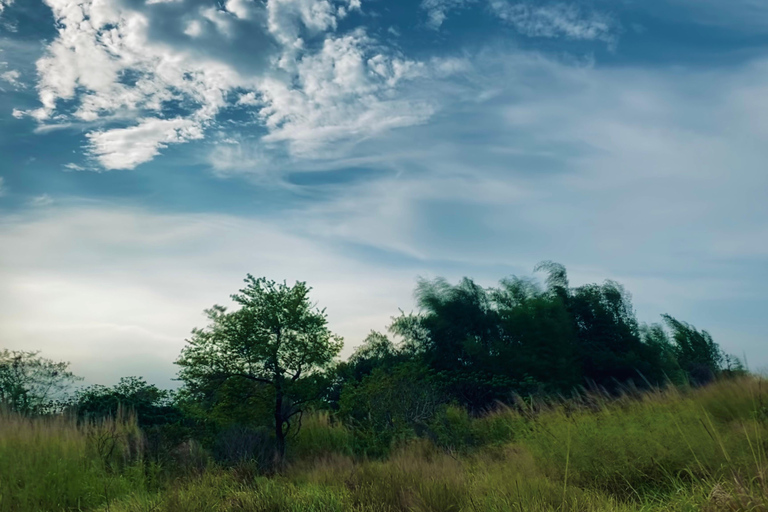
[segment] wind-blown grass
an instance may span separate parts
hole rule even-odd
[[[74,419],[61,416],[36,418],[32,419],[0,411],[0,511],[16,512],[58,510],[88,510],[134,491],[144,489],[145,472],[141,464],[141,434],[131,418],[78,425]]]
[[[77,426],[65,419],[30,420],[4,415],[0,427],[0,510],[97,510],[113,512],[274,511],[478,512],[483,511],[719,511],[768,512],[768,409],[768,383],[757,378],[723,381],[702,389],[670,389],[612,399],[596,394],[562,402],[505,408],[475,419],[454,408],[432,426],[440,432],[395,448],[385,460],[369,460],[353,455],[353,433],[326,413],[307,416],[292,445],[288,468],[270,477],[212,467],[200,475],[169,479],[160,488],[150,488],[136,452],[132,454],[129,434],[121,436],[120,449],[105,459],[98,449],[98,432],[110,431],[115,424]]]

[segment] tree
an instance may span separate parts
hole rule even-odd
[[[154,385],[148,384],[142,377],[122,377],[116,386],[110,387],[99,385],[89,386],[76,392],[71,402],[79,417],[91,419],[101,419],[107,417],[117,417],[121,408],[127,409],[136,415],[140,426],[145,427],[177,421],[179,417],[179,412],[173,405],[173,392],[159,389]]]
[[[53,400],[62,396],[73,382],[80,379],[68,370],[69,362],[56,362],[39,356],[39,352],[29,351],[14,351],[4,349],[0,351],[0,405],[13,411],[25,414],[31,414],[43,412],[52,405]]]
[[[705,384],[714,379],[723,368],[724,354],[719,346],[707,331],[700,331],[688,324],[678,320],[666,314],[661,316],[672,332],[672,338],[675,350],[680,367],[687,372],[689,379],[696,384]]]
[[[645,378],[658,383],[663,379],[658,373],[658,361],[660,354],[655,346],[644,343],[639,325],[633,308],[630,294],[618,283],[608,280],[601,284],[587,284],[572,290],[569,305],[577,331],[584,375],[591,382],[612,390],[617,385],[632,381],[643,383]]]
[[[224,307],[216,306],[206,311],[211,324],[203,329],[195,329],[176,363],[181,367],[179,376],[191,393],[211,391],[233,380],[250,382],[256,394],[268,388],[273,398],[274,433],[276,442],[275,457],[278,464],[284,460],[286,437],[292,427],[292,418],[302,413],[305,405],[320,396],[319,381],[320,372],[327,368],[342,348],[342,339],[329,331],[325,310],[318,310],[309,300],[310,289],[303,281],[291,286],[261,278],[255,278],[249,274],[245,280],[246,286],[231,297],[241,308],[230,312]]]

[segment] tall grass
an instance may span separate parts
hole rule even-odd
[[[618,399],[592,393],[573,399],[503,408],[481,418],[474,418],[452,407],[433,422],[431,435],[396,448],[386,459],[371,460],[355,455],[352,432],[325,412],[304,417],[303,428],[292,441],[289,466],[281,474],[267,477],[212,467],[201,474],[168,481],[162,488],[151,488],[140,471],[128,435],[106,462],[98,447],[99,433],[118,427],[111,423],[79,427],[66,419],[33,420],[4,416],[0,428],[0,510],[96,510],[112,512],[259,511],[453,512],[508,511],[704,511],[768,512],[768,384],[759,378],[744,378],[697,389],[666,389],[643,394],[632,392]],[[10,462],[13,455],[23,462],[20,466]]]
[[[14,512],[58,510],[88,510],[144,487],[145,472],[141,464],[141,435],[132,418],[77,425],[74,419],[61,416],[29,418],[6,412],[0,412],[0,511]]]

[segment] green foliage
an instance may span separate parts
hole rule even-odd
[[[515,277],[503,279],[497,288],[484,289],[466,277],[454,286],[442,279],[419,282],[415,292],[420,314],[402,315],[392,323],[391,331],[404,339],[399,353],[425,364],[448,396],[477,414],[494,407],[497,402],[510,403],[514,394],[567,394],[581,386],[618,392],[627,383],[646,388],[668,382],[702,384],[727,371],[734,376],[744,372],[737,359],[723,356],[719,347],[708,334],[665,315],[671,335],[660,325],[644,326],[637,321],[629,293],[618,283],[612,281],[570,288],[565,267],[554,262],[544,262],[535,268],[547,272],[545,289],[532,280]]]
[[[708,332],[698,330],[689,324],[677,320],[669,315],[663,315],[664,320],[671,330],[678,362],[687,373],[690,379],[696,383],[704,383],[709,382],[717,376],[722,368],[724,356],[720,348],[714,341]]]
[[[445,400],[441,392],[435,385],[432,375],[423,365],[412,362],[406,362],[388,370],[376,369],[359,383],[345,387],[341,395],[339,413],[352,427],[361,451],[373,456],[385,455],[394,443],[411,438],[424,431],[428,423]]]
[[[80,422],[59,415],[23,416],[16,413],[0,415],[0,510],[198,511],[203,510],[404,512],[541,510],[554,511],[768,510],[768,387],[762,379],[747,376],[739,361],[724,354],[709,334],[664,314],[664,324],[640,325],[627,292],[612,281],[572,288],[563,265],[546,261],[535,268],[548,274],[543,284],[513,276],[486,290],[467,278],[453,286],[444,280],[420,281],[416,291],[419,312],[394,318],[389,336],[373,331],[346,362],[334,364],[342,342],[328,330],[326,313],[310,303],[304,282],[290,286],[248,276],[245,287],[232,297],[238,307],[231,311],[218,305],[208,310],[209,326],[194,330],[177,362],[184,385],[178,394],[163,391],[134,376],[113,387],[92,386],[79,391],[71,402]],[[65,363],[54,363],[31,353],[0,351],[0,395],[6,408],[28,413],[55,412],[50,399],[73,379]],[[189,438],[204,442],[207,453]]]
[[[68,370],[69,362],[57,362],[38,356],[39,352],[21,351],[13,351],[5,349],[0,349],[0,406],[16,412],[27,414],[32,413],[40,413],[57,407],[56,399],[60,400],[64,398],[64,394],[72,383],[80,379]]]
[[[120,379],[119,383],[112,387],[97,385],[87,387],[76,392],[70,403],[76,410],[79,417],[90,419],[103,419],[109,417],[116,418],[121,408],[132,411],[136,416],[141,427],[177,422],[180,418],[180,412],[174,407],[172,393],[149,384],[141,377],[125,377]]]
[[[324,380],[320,372],[328,367],[341,349],[343,341],[328,330],[326,313],[314,307],[308,297],[310,289],[304,282],[298,282],[293,286],[247,275],[246,286],[231,297],[241,308],[230,313],[223,306],[215,306],[206,312],[211,324],[205,329],[196,329],[175,364],[180,365],[179,378],[185,382],[187,396],[215,407],[228,397],[221,391],[233,389],[239,398],[272,396],[276,457],[281,460],[285,452],[285,438],[291,427],[291,419],[303,410],[303,405],[320,396],[323,391]],[[233,412],[248,415],[247,408],[234,408]],[[221,388],[231,380],[237,381],[232,388]],[[239,401],[246,406],[249,401]]]
[[[415,439],[403,444],[384,459],[370,460],[350,455],[351,432],[326,413],[311,413],[291,449],[291,465],[272,477],[257,476],[241,467],[226,469],[210,466],[203,472],[157,482],[142,463],[136,423],[110,421],[79,425],[64,418],[26,418],[9,414],[0,418],[0,510],[17,512],[70,510],[110,512],[266,511],[413,512],[533,511],[656,512],[710,511],[761,512],[768,502],[768,424],[760,412],[768,400],[768,385],[759,378],[720,381],[703,388],[670,389],[620,397],[590,394],[544,404],[524,403],[515,408],[501,408],[486,416],[474,417],[455,405],[440,407],[431,424],[436,440],[456,440],[454,444]],[[471,446],[458,449],[459,441]]]
[[[124,377],[113,387],[94,385],[77,391],[69,402],[70,406],[80,419],[86,421],[100,421],[118,418],[126,412],[135,417],[139,426],[143,431],[146,457],[156,462],[166,461],[174,458],[174,449],[192,436],[193,426],[176,402],[174,394],[170,391],[162,390],[138,377]]]
[[[480,439],[474,422],[468,411],[462,407],[455,405],[449,405],[440,409],[428,423],[427,437],[436,445],[450,452],[459,452],[478,445]]]

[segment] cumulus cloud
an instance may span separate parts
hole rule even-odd
[[[148,34],[149,19],[146,13],[129,9],[112,0],[101,2],[87,0],[79,3],[60,0],[47,0],[58,22],[58,36],[48,47],[46,53],[37,63],[39,77],[38,88],[42,108],[26,113],[43,122],[52,119],[70,118],[87,122],[121,119],[136,122],[132,127],[101,130],[88,134],[90,154],[108,169],[129,169],[154,157],[164,145],[200,138],[204,127],[225,104],[225,94],[229,89],[245,84],[246,80],[235,70],[224,64],[197,58],[192,54],[153,41]],[[184,118],[168,118],[164,111],[168,102],[184,102],[189,114]],[[58,112],[59,103],[75,99],[77,106],[73,112]]]
[[[176,118],[172,119],[152,119],[141,119],[136,126],[89,133],[89,151],[101,164],[106,169],[131,169],[142,163],[149,161],[158,154],[160,150],[169,144],[185,142],[203,138],[203,132],[199,122],[193,119]]]
[[[360,28],[344,34],[336,34],[339,19],[360,8],[359,0],[270,0],[263,5],[250,0],[229,0],[221,7],[203,5],[187,11],[183,18],[174,18],[179,36],[194,39],[217,37],[220,44],[238,46],[240,24],[248,24],[250,32],[263,30],[278,44],[269,68],[251,69],[223,57],[207,56],[186,46],[181,39],[158,38],[156,5],[137,7],[115,0],[45,0],[56,18],[58,35],[37,63],[40,109],[25,111],[15,110],[14,116],[29,115],[45,125],[52,122],[61,125],[71,119],[104,126],[87,134],[87,151],[104,169],[131,169],[156,157],[165,146],[202,138],[224,108],[247,107],[268,131],[264,142],[287,144],[290,151],[305,155],[332,141],[361,139],[388,129],[421,122],[432,113],[433,106],[396,97],[396,91],[402,82],[423,76],[425,65],[402,57],[382,45]]]
[[[11,6],[13,2],[13,0],[0,0],[0,16],[6,8],[7,7]]]
[[[427,103],[402,99],[391,94],[402,81],[417,78],[426,72],[425,64],[376,52],[375,44],[362,30],[343,36],[327,37],[318,52],[308,54],[283,66],[291,73],[289,81],[270,78],[263,81],[260,90],[264,106],[259,114],[271,132],[263,139],[268,142],[286,141],[297,155],[308,155],[325,143],[350,137],[363,138],[388,129],[420,123],[432,114],[432,106]]]
[[[529,2],[515,2],[508,0],[490,0],[489,4],[491,11],[503,21],[525,36],[550,38],[561,37],[576,40],[596,40],[611,42],[615,40],[615,21],[610,17],[597,11],[585,12],[575,3],[563,3],[537,4]]]
[[[336,10],[330,0],[269,0],[267,4],[268,20],[268,27],[271,33],[282,43],[287,46],[301,46],[303,42],[300,37],[302,30],[306,30],[311,35],[337,28]]]
[[[233,14],[238,18],[243,19],[250,19],[254,15],[255,5],[254,0],[227,0],[225,6],[226,10]]]

